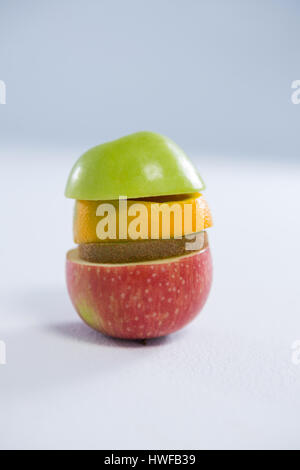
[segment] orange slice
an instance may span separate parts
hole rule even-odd
[[[74,220],[74,241],[78,244],[106,242],[117,240],[164,239],[177,238],[204,230],[212,226],[212,217],[206,201],[201,194],[197,193],[192,195],[155,198],[151,198],[143,200],[122,199],[109,201],[76,201]]]

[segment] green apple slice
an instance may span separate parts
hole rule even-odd
[[[192,193],[202,191],[205,187],[203,181],[195,168],[184,152],[173,141],[166,137],[153,132],[139,132],[93,148],[81,156],[73,168],[69,177],[65,193],[67,197],[79,200],[109,200],[118,199],[121,195],[130,198],[139,198]]]

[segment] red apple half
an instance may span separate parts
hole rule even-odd
[[[78,249],[70,251],[67,255],[67,285],[72,302],[80,317],[91,327],[105,334],[118,338],[137,339],[154,338],[164,336],[176,331],[183,327],[192,320],[203,307],[207,299],[212,284],[212,261],[209,246],[202,251],[174,258],[156,261],[124,264],[96,264],[83,261],[79,258]]]

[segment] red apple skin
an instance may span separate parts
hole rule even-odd
[[[78,250],[73,250],[68,253],[66,271],[68,289],[72,302],[80,317],[91,327],[107,335],[117,338],[136,339],[155,338],[167,335],[180,329],[190,322],[202,309],[207,299],[212,283],[212,261],[209,247],[204,250],[190,255],[161,261],[133,264],[111,265],[86,263],[78,258]]]

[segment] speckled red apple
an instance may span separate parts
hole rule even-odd
[[[138,339],[152,338],[164,336],[176,331],[183,327],[192,320],[203,307],[207,299],[212,284],[212,262],[209,247],[200,252],[176,258],[143,263],[111,265],[87,263],[79,259],[77,250],[70,251],[67,256],[67,281],[69,293],[74,306],[82,319],[91,327],[103,333],[117,338]]]

